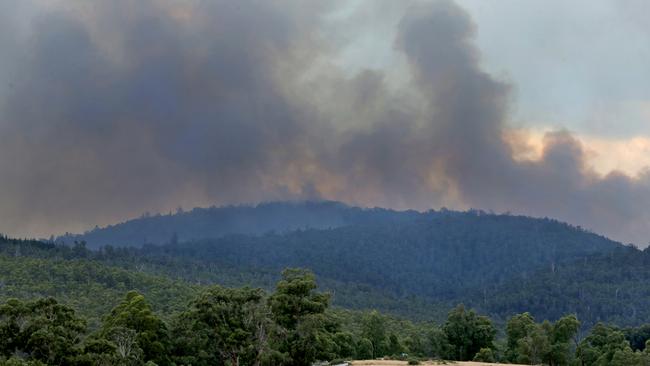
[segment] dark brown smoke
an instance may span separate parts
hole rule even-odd
[[[476,28],[466,12],[450,1],[413,3],[396,28],[395,51],[402,54],[408,63],[408,91],[391,88],[383,71],[365,70],[351,76],[330,62],[342,46],[328,41],[326,19],[341,3],[312,4],[295,1],[246,1],[177,2],[125,1],[72,3],[63,9],[47,8],[29,25],[27,34],[14,22],[0,22],[0,47],[11,52],[0,64],[0,197],[0,230],[15,235],[40,235],[78,230],[123,219],[147,211],[165,211],[180,205],[189,206],[285,199],[327,198],[368,206],[427,209],[445,205],[457,208],[473,207],[559,218],[628,241],[645,245],[650,197],[650,176],[632,177],[616,172],[602,178],[587,166],[582,144],[565,130],[547,135],[542,158],[530,162],[513,159],[513,141],[506,139],[511,87],[480,69],[480,55],[474,43]],[[10,4],[0,1],[0,18],[12,13]]]

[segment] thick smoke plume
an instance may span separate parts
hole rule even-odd
[[[395,30],[394,48],[408,67],[403,76],[406,86],[392,87],[383,70],[363,70],[352,75],[334,60],[344,45],[327,38],[328,19],[342,3],[285,1],[217,1],[203,2],[127,1],[66,3],[41,9],[27,27],[11,20],[12,4],[0,1],[0,46],[9,57],[0,62],[0,202],[0,230],[15,235],[42,235],[83,229],[120,220],[148,210],[165,211],[180,205],[189,206],[285,199],[334,199],[367,206],[426,209],[444,205],[454,208],[474,207],[558,218],[643,246],[647,241],[650,200],[650,174],[632,177],[616,173],[601,177],[588,166],[583,146],[566,130],[547,134],[542,156],[535,160],[514,159],[515,151],[524,145],[509,135],[508,116],[511,88],[480,69],[480,54],[474,45],[475,27],[465,11],[450,1],[411,3]]]

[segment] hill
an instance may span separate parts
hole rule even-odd
[[[76,241],[85,241],[90,248],[98,248],[106,245],[119,246],[141,246],[145,244],[165,244],[174,242],[221,237],[231,234],[259,235],[271,232],[286,232],[295,230],[312,228],[319,229],[345,226],[352,224],[403,221],[426,215],[436,215],[433,211],[425,214],[414,211],[397,211],[379,208],[367,209],[349,206],[339,202],[324,201],[314,202],[276,202],[248,205],[202,208],[195,208],[185,213],[180,209],[175,213],[150,215],[146,213],[139,218],[102,228],[98,227],[82,234],[66,234],[58,237],[54,240],[59,243],[72,243]]]
[[[88,238],[94,235],[117,236],[116,232],[127,233],[126,227],[162,227],[165,220],[187,221],[186,230],[194,217],[203,217],[203,226],[218,212],[241,225],[220,224],[213,237],[190,240],[169,240],[163,245],[144,244],[137,247],[129,247],[133,242],[120,243],[93,251],[82,250],[67,260],[91,260],[109,267],[195,285],[216,283],[228,286],[251,285],[271,289],[284,267],[305,267],[315,271],[321,285],[332,293],[334,305],[351,309],[375,309],[413,319],[442,319],[450,306],[463,302],[502,321],[512,314],[529,311],[538,319],[557,319],[566,313],[576,313],[587,327],[599,321],[611,321],[621,325],[636,325],[650,317],[644,309],[650,308],[650,295],[645,286],[650,280],[649,253],[625,246],[601,236],[552,219],[490,214],[479,211],[460,212],[446,211],[414,212],[356,208],[333,202],[273,203],[256,206],[199,209],[173,215],[150,217],[90,232],[77,238]],[[282,217],[287,219],[282,230],[233,233],[269,216],[277,212],[276,220],[266,224],[265,228],[280,227]],[[311,212],[300,219],[299,213]]]
[[[136,252],[138,256],[151,256],[164,260],[178,260],[183,258],[206,265],[225,267],[235,266],[243,271],[265,271],[276,273],[284,267],[309,267],[321,277],[347,283],[361,283],[390,292],[398,296],[418,295],[434,299],[452,299],[476,287],[488,289],[508,282],[513,278],[524,278],[542,268],[548,268],[596,253],[611,251],[621,245],[605,238],[553,220],[517,216],[484,214],[477,212],[468,212],[417,218],[408,221],[350,225],[338,228],[318,230],[314,229],[302,230],[281,234],[270,234],[259,236],[232,235],[215,239],[208,239],[158,246],[147,246]]]
[[[605,296],[609,287],[633,281],[622,288],[642,286],[646,278],[628,279],[623,269],[598,258],[613,258],[629,250],[639,256],[640,251],[625,247],[606,238],[554,220],[519,216],[487,214],[479,211],[463,212],[440,212],[415,215],[399,220],[367,221],[335,228],[298,230],[260,235],[234,235],[162,245],[146,245],[141,248],[108,249],[109,254],[105,256],[118,265],[141,266],[152,272],[194,283],[217,283],[234,286],[249,284],[270,288],[284,267],[308,267],[318,275],[320,283],[334,294],[334,305],[355,309],[375,308],[415,319],[442,319],[446,309],[459,302],[467,303],[501,320],[515,313],[531,310],[538,319],[555,319],[566,313],[577,312],[587,325],[606,318],[628,325],[639,320],[626,311],[626,304],[616,300],[612,302]],[[553,285],[573,280],[584,281],[583,300],[578,307],[574,301],[565,301],[576,294],[570,290],[582,284]],[[586,284],[599,274],[615,272],[613,284]],[[583,263],[593,264],[579,275],[567,272],[581,267]],[[639,305],[650,302],[647,296],[636,300]],[[537,292],[528,291],[529,286],[537,286]]]

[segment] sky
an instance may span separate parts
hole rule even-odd
[[[648,1],[525,1],[438,0],[234,1],[133,0],[70,2],[64,1],[0,0],[0,231],[13,236],[43,237],[115,223],[148,212],[167,212],[176,208],[283,200],[328,199],[366,207],[380,206],[401,209],[475,208],[558,219],[644,248],[650,241],[650,65],[650,26],[643,16],[650,13]]]

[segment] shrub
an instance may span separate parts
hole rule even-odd
[[[481,348],[479,352],[476,353],[473,360],[475,361],[493,363],[491,362],[495,362],[495,358],[492,349],[488,348]]]

